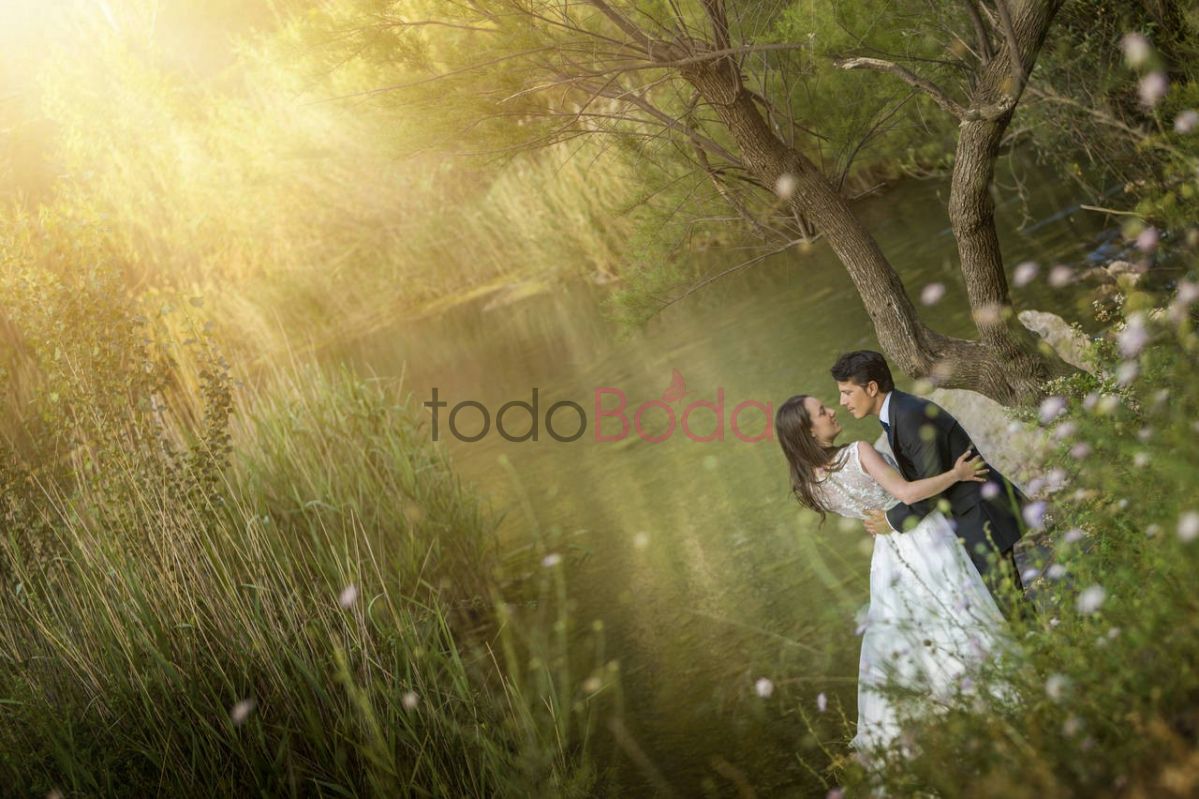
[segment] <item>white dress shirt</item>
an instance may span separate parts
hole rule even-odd
[[[889,404],[892,396],[892,392],[888,392],[885,396],[883,404],[879,412],[879,417],[880,421],[889,425],[890,424],[889,413]]]

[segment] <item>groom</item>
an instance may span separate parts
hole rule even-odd
[[[856,418],[878,416],[903,477],[908,480],[927,478],[946,472],[966,449],[977,450],[961,425],[941,407],[929,401],[895,389],[889,367],[881,354],[867,349],[841,355],[830,371],[840,391],[840,403]],[[995,590],[996,579],[1012,581],[1021,597],[1024,591],[1014,557],[1014,546],[1022,535],[1021,514],[1028,497],[989,464],[990,473],[986,483],[959,481],[937,497],[907,505],[901,503],[886,512],[886,523],[879,519],[866,522],[870,533],[910,530],[943,499],[948,503],[947,512],[974,565]]]

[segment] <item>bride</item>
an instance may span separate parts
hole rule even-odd
[[[857,733],[850,745],[862,753],[894,744],[906,714],[924,711],[933,703],[949,701],[957,691],[969,691],[971,672],[1003,644],[1006,636],[1002,614],[946,518],[936,510],[909,532],[876,536],[871,564],[869,609],[865,619],[859,670]],[[870,512],[937,496],[958,481],[985,481],[986,466],[968,451],[947,472],[927,479],[906,482],[889,459],[864,440],[836,447],[834,441],[842,430],[835,413],[815,397],[798,394],[781,405],[776,413],[775,430],[790,467],[792,488],[799,502],[824,516],[829,513],[862,520]],[[898,699],[897,694],[923,697],[914,706]]]

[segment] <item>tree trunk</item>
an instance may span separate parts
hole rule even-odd
[[[1007,129],[1025,81],[1034,66],[1060,1],[1029,0],[1016,8],[1012,18],[1012,35],[998,56],[983,67],[971,97],[970,109],[993,108],[1006,100],[1011,108],[994,119],[968,117],[960,126],[952,178],[948,213],[958,248],[965,285],[981,343],[1009,367],[1010,375],[1021,395],[1035,395],[1040,382],[1070,371],[1067,365],[1041,356],[1036,338],[1018,322],[1011,303],[995,221],[991,188],[1001,140]],[[1020,52],[1012,54],[1010,44],[1014,41]]]
[[[795,211],[811,221],[824,236],[848,272],[870,316],[882,349],[902,371],[914,378],[927,378],[941,386],[976,390],[1007,406],[1034,401],[1044,395],[1039,383],[1050,371],[1035,349],[1027,350],[997,329],[979,343],[945,336],[924,326],[892,265],[841,195],[813,163],[774,134],[745,89],[735,68],[727,58],[686,65],[681,74],[716,112],[735,141],[746,166],[767,186],[775,186],[785,174],[794,181],[794,192],[790,199]],[[980,286],[980,296],[999,296],[1006,303],[1006,284],[1000,262],[998,286]],[[983,194],[990,179],[990,166],[984,163]],[[992,219],[990,229],[996,257],[999,250]]]

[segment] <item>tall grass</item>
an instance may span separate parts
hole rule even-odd
[[[70,269],[24,242],[25,249],[4,251],[4,393],[14,414],[6,418],[0,492],[5,525],[0,555],[0,781],[21,796],[59,790],[68,795],[506,796],[583,795],[597,776],[586,747],[603,684],[583,690],[571,675],[565,636],[539,634],[544,615],[563,612],[561,579],[541,568],[541,583],[513,584],[494,545],[494,521],[430,440],[402,387],[292,364],[241,388],[231,382],[208,335],[185,348],[161,318],[146,320],[146,304],[113,289],[112,269]],[[529,619],[515,603],[533,595],[544,609]],[[137,345],[156,330],[165,338],[163,350]],[[136,381],[161,370],[169,379]]]

